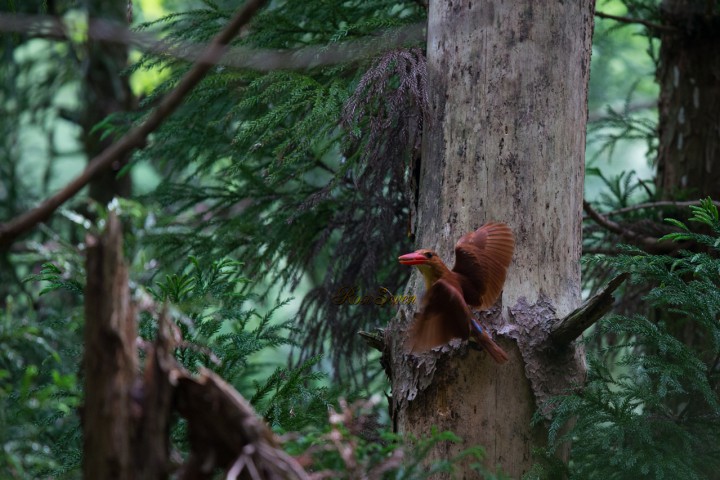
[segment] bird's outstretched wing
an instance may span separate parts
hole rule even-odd
[[[467,234],[460,238],[455,247],[456,260],[453,270],[458,276],[461,286],[463,296],[468,305],[481,309],[486,309],[493,305],[502,291],[506,275],[514,250],[514,239],[511,229],[504,223],[488,223],[475,231]]]
[[[416,313],[405,344],[406,351],[414,353],[422,352],[447,343],[454,338],[467,339],[470,333],[470,322],[471,314],[458,287],[444,278],[436,281],[425,294],[420,312]]]

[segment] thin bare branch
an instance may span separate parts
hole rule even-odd
[[[585,255],[592,255],[596,254],[609,255],[618,255],[622,253],[621,249],[613,248],[583,248],[582,252],[584,256]]]
[[[634,102],[622,108],[620,112],[611,107],[611,111],[607,112],[607,108],[589,113],[588,118],[588,122],[599,122],[611,119],[614,115],[625,114],[657,108],[658,104],[657,100],[651,100],[649,101],[642,101]]]
[[[599,225],[607,230],[644,247],[648,247],[652,248],[656,247],[659,242],[657,238],[642,235],[609,219],[592,208],[592,207],[585,199],[583,202],[583,207],[588,216],[592,219]]]
[[[386,30],[368,38],[350,41],[332,45],[317,45],[294,50],[254,49],[243,47],[230,48],[216,64],[239,69],[250,69],[260,71],[283,70],[300,70],[354,61],[422,40],[425,34],[425,23],[417,23],[412,25]],[[194,62],[201,58],[207,47],[206,45],[184,42],[167,42],[150,33],[133,31],[118,23],[97,19],[90,19],[87,34],[90,39],[130,45],[144,51]],[[36,37],[50,38],[64,40],[69,36],[65,24],[57,17],[41,15],[0,14],[0,31],[24,33]]]
[[[614,15],[596,11],[594,15],[600,18],[614,20],[622,23],[631,24],[638,24],[643,25],[647,27],[652,30],[658,31],[671,32],[678,32],[675,28],[670,26],[659,24],[642,19],[638,19]]]
[[[670,207],[674,207],[683,208],[700,204],[700,199],[695,201],[660,201],[648,203],[637,204],[607,212],[604,215],[608,217],[643,209],[652,209]],[[720,207],[720,201],[713,201],[713,204]]]
[[[170,114],[174,112],[186,96],[200,81],[225,53],[226,46],[250,20],[259,9],[265,4],[267,0],[249,0],[220,33],[215,37],[195,64],[185,75],[178,84],[160,103],[142,124],[134,128],[115,143],[91,160],[83,172],[60,191],[46,200],[39,206],[22,214],[8,222],[0,226],[0,248],[9,246],[14,240],[50,217],[57,208],[76,194],[98,174],[111,166],[113,162],[135,149],[145,146],[148,135],[157,129]]]
[[[236,480],[239,475],[242,471],[245,466],[246,456],[243,454],[241,454],[234,463],[228,472],[226,476],[226,480]]]

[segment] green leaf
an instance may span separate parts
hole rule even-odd
[[[672,218],[665,218],[664,220],[665,222],[675,226],[682,229],[682,230],[689,231],[688,227],[684,224],[684,223]]]

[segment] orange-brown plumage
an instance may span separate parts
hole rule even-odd
[[[435,252],[424,249],[399,257],[400,263],[417,266],[425,278],[426,290],[420,311],[416,314],[406,342],[406,349],[412,352],[422,352],[449,342],[453,338],[466,339],[472,334],[496,361],[500,363],[507,361],[507,355],[491,338],[485,330],[475,323],[469,307],[486,309],[493,305],[502,291],[506,274],[514,249],[514,239],[510,227],[501,223],[489,223],[461,237],[455,246],[456,262],[450,271]]]

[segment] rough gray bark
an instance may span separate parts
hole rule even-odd
[[[510,356],[510,362],[499,367],[486,354],[451,345],[417,358],[402,353],[402,342],[412,310],[402,311],[388,337],[388,357],[393,385],[394,420],[400,432],[425,435],[434,424],[442,430],[451,430],[464,439],[463,445],[440,445],[431,455],[443,459],[477,443],[486,448],[488,466],[500,465],[512,478],[518,478],[532,466],[532,447],[543,446],[546,432],[543,426],[529,426],[538,401],[583,381],[584,369],[581,353],[572,346],[560,352],[548,349],[550,329],[556,320],[566,316],[580,304],[581,217],[585,143],[586,103],[594,3],[590,0],[563,3],[547,1],[430,1],[427,50],[431,113],[424,132],[418,215],[417,247],[433,248],[451,265],[454,242],[463,234],[489,221],[508,222],[516,235],[516,250],[499,306],[480,315]],[[417,274],[410,288],[420,294]]]

